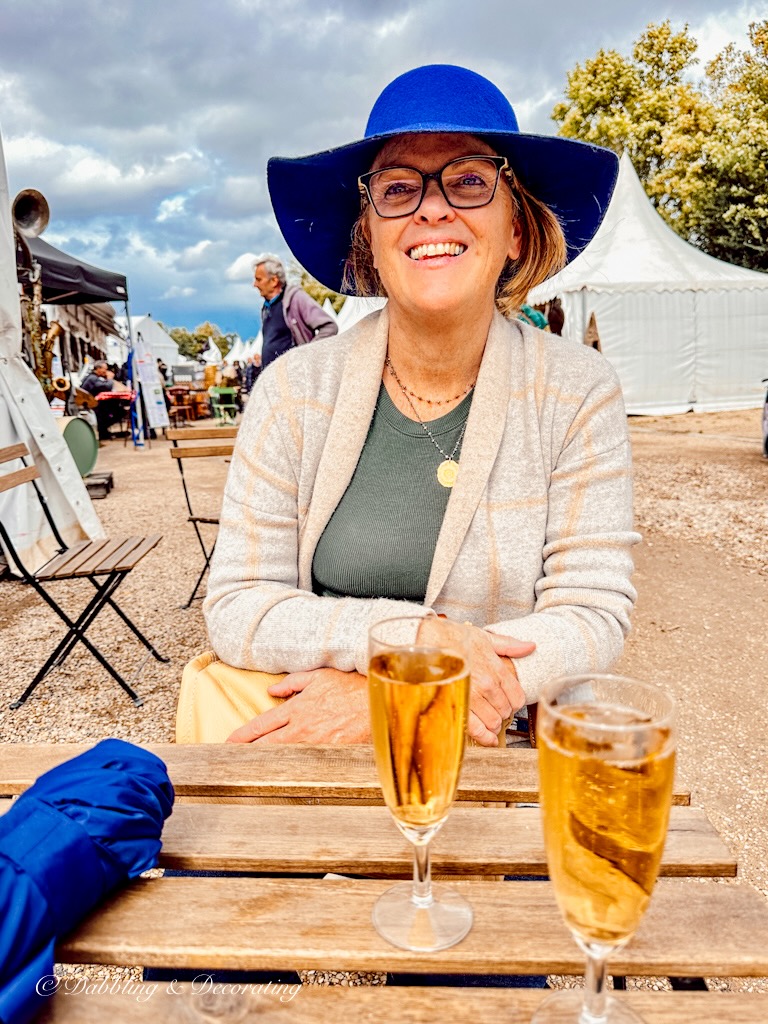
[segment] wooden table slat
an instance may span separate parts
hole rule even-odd
[[[290,799],[381,799],[371,747],[367,745],[336,746],[233,744],[211,744],[193,745],[159,744],[147,746],[166,762],[178,796],[214,797],[250,797]],[[536,750],[522,748],[500,749],[475,747],[467,749],[458,788],[458,801],[503,802],[515,803],[536,801],[538,794]],[[8,744],[0,746],[0,795],[12,795],[23,791],[42,773],[89,748],[90,744]],[[673,802],[682,806],[690,803],[690,791],[676,786]]]
[[[395,826],[385,807],[192,804],[177,804],[164,829],[160,865],[174,869],[301,873],[333,872],[378,877],[408,876],[412,868],[411,847]],[[441,874],[474,875],[547,875],[547,868],[539,808],[465,808],[457,806],[432,843],[433,869]],[[737,869],[735,859],[701,809],[677,806],[672,812],[661,872],[664,876],[734,877]]]
[[[205,969],[289,969],[526,974],[582,974],[584,959],[562,921],[549,882],[455,882],[451,885],[466,895],[474,909],[475,923],[469,935],[453,949],[431,954],[416,954],[390,946],[374,931],[370,918],[373,902],[389,883],[379,880],[281,880],[257,878],[169,877],[139,881],[118,895],[58,945],[56,961]],[[650,906],[633,941],[611,958],[610,969],[617,974],[663,976],[768,976],[768,905],[752,888],[737,883],[665,878],[658,883]]]
[[[202,1023],[213,1020],[257,1020],[263,1024],[283,1024],[287,1021],[316,1024],[339,1020],[384,1024],[402,1021],[412,1024],[436,1024],[443,1021],[464,1021],[481,1024],[529,1024],[533,1011],[550,992],[526,989],[456,989],[413,987],[330,987],[306,986],[297,990],[295,986],[225,986],[216,994],[204,979],[195,984],[177,984],[172,993],[165,984],[139,983],[114,994],[85,993],[74,978],[49,1002],[38,1024],[102,1024],[106,1020],[127,1024],[141,1024],[150,1020],[157,1024]],[[632,991],[615,995],[641,1015],[646,1024],[764,1024],[768,1016],[768,995],[724,992],[697,993]]]

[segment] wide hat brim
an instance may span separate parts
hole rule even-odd
[[[610,150],[564,138],[520,133],[514,110],[498,88],[476,72],[453,65],[428,65],[406,72],[388,85],[375,102],[363,140],[301,158],[272,158],[268,164],[268,184],[276,218],[287,243],[297,260],[312,276],[334,291],[341,291],[344,267],[350,250],[351,232],[361,210],[357,177],[369,170],[382,145],[392,137],[416,133],[463,133],[481,138],[506,159],[522,184],[556,213],[566,237],[568,263],[580,253],[594,236],[606,212],[618,173],[618,158]]]

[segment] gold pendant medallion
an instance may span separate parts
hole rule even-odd
[[[437,479],[442,486],[451,489],[454,485],[458,476],[459,466],[453,459],[446,459],[438,465],[437,474]]]

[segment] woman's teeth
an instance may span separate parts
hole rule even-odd
[[[413,260],[417,261],[428,257],[448,255],[453,256],[460,255],[466,250],[466,246],[459,243],[447,242],[449,243],[435,243],[423,244],[412,248],[409,252],[409,257]]]

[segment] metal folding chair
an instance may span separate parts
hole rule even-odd
[[[180,472],[183,490],[188,510],[188,520],[194,527],[203,556],[204,563],[188,601],[183,607],[189,608],[194,600],[210,565],[216,542],[215,537],[208,548],[202,528],[210,526],[218,529],[219,516],[208,516],[197,514],[194,510],[184,471],[183,463],[185,459],[196,458],[231,456],[238,427],[222,426],[213,429],[195,428],[166,430],[166,435],[172,442],[173,446],[170,450],[171,457],[176,460]],[[187,444],[180,446],[179,442],[220,440],[227,439],[231,443],[211,445]]]
[[[39,569],[31,572],[22,561],[4,525],[0,521],[0,537],[10,558],[26,583],[30,585],[65,623],[67,632],[22,695],[9,706],[14,709],[22,705],[51,670],[62,665],[80,642],[117,682],[138,707],[144,702],[85,634],[103,608],[110,606],[158,662],[166,662],[170,660],[159,653],[113,600],[113,595],[128,574],[161,541],[161,535],[136,536],[114,540],[84,541],[68,547],[57,529],[43,492],[34,481],[41,476],[36,467],[25,462],[30,453],[23,443],[0,449],[0,464],[20,459],[24,468],[0,475],[0,493],[31,482],[59,548],[59,552]],[[54,581],[79,579],[88,579],[97,592],[73,621],[46,589]]]

